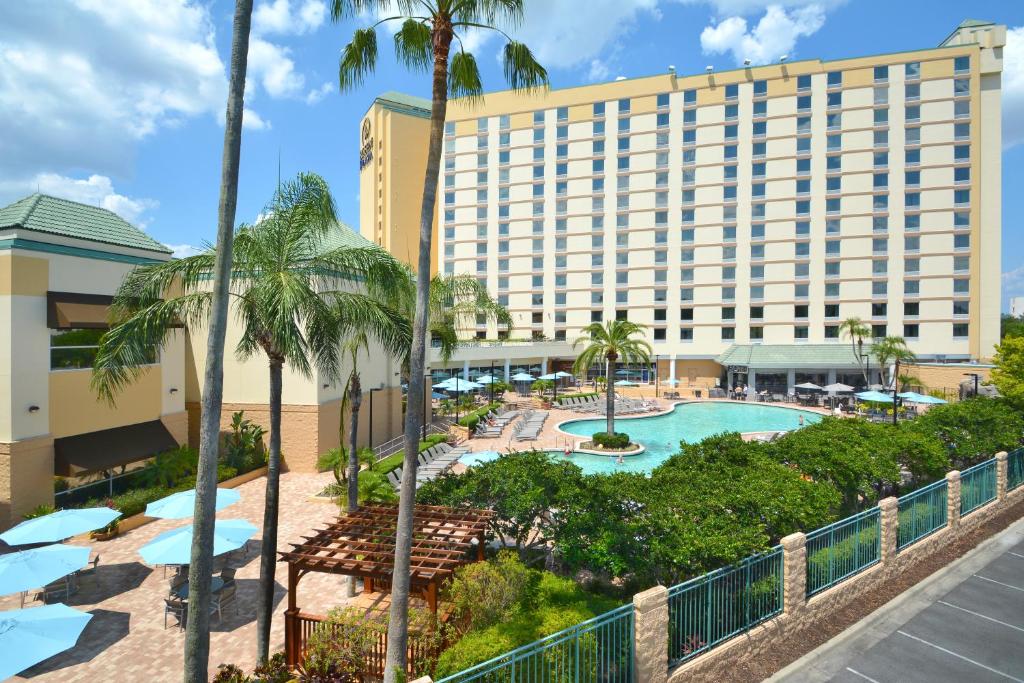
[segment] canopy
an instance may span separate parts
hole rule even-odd
[[[531,375],[524,373],[518,373],[509,378],[513,381],[518,382],[532,382],[535,378]]]
[[[575,376],[570,373],[562,371],[559,371],[554,373],[555,377],[558,378],[575,378],[573,377]]]
[[[859,400],[873,402],[882,402],[893,403],[893,397],[875,390],[856,393],[855,395]]]
[[[813,390],[817,391],[821,391],[822,387],[813,383],[809,382],[803,382],[805,383],[798,384],[794,386],[794,389]]]
[[[0,556],[0,594],[11,594],[42,587],[84,567],[88,562],[90,551],[89,547],[55,544]]]
[[[0,614],[0,679],[5,680],[46,659],[75,646],[82,632],[93,616],[59,603],[31,608],[6,611]]]
[[[178,443],[159,419],[151,421],[54,439],[55,474],[65,476],[75,476],[102,471],[146,459],[162,452],[178,448]]]
[[[476,382],[482,385],[488,385],[500,381],[492,376],[490,375],[484,375],[477,378]]]
[[[923,404],[944,404],[948,402],[936,397],[920,394],[916,392],[905,392],[898,395],[907,402]]]
[[[853,391],[854,387],[841,383],[835,383],[827,385],[822,388],[827,392],[834,394],[835,393],[848,393]]]
[[[433,385],[433,388],[449,391],[463,392],[481,388],[481,384],[464,380],[455,376],[438,384]]]
[[[25,521],[0,535],[0,540],[12,545],[59,542],[74,536],[101,528],[121,516],[121,512],[109,507],[97,507],[93,508],[67,509]]]
[[[553,381],[558,379],[558,375],[555,373],[551,373],[540,376],[538,379],[543,380],[548,380]]]
[[[162,533],[140,549],[139,553],[145,561],[151,564],[189,564],[191,557],[191,549],[193,534],[193,525],[188,525]],[[215,521],[213,555],[217,556],[241,548],[249,538],[255,534],[257,528],[247,521],[240,519]]]
[[[620,380],[615,382],[615,386],[638,386],[636,383],[628,380]]]
[[[182,519],[192,517],[194,512],[196,493],[194,489],[173,494],[148,504],[145,510],[145,515],[151,517],[173,519]],[[240,500],[240,492],[234,489],[222,489],[218,488],[216,493],[215,510],[219,511]]]

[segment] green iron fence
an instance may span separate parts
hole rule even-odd
[[[1007,490],[1013,490],[1024,483],[1024,448],[1018,448],[1008,454],[1007,461]]]
[[[783,552],[781,546],[776,546],[768,552],[746,558],[738,564],[711,572],[670,588],[668,592],[669,624],[669,661],[673,665],[686,660],[782,612],[783,608]]]
[[[807,597],[809,597],[834,585],[878,562],[880,558],[880,510],[876,507],[806,534],[806,545]]]
[[[630,603],[564,630],[437,681],[437,683],[632,683],[634,664],[634,605]]]
[[[898,550],[910,545],[947,525],[948,515],[947,501],[948,489],[947,481],[943,479],[898,498],[898,531],[897,546]]]
[[[967,515],[996,498],[996,462],[994,458],[980,463],[961,472],[961,516]]]

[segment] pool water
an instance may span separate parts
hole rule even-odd
[[[678,452],[680,441],[695,443],[709,436],[725,432],[755,432],[788,431],[800,428],[800,416],[805,424],[817,423],[822,416],[815,412],[758,404],[715,402],[696,402],[676,405],[671,412],[656,417],[615,419],[616,431],[628,433],[633,441],[643,445],[647,450],[638,456],[625,456],[623,464],[618,464],[615,457],[575,453],[568,459],[580,466],[585,473],[648,472]],[[606,428],[605,419],[587,419],[564,423],[559,428],[566,433],[587,437]]]
[[[616,419],[616,431],[627,432],[633,440],[645,446],[646,452],[635,456],[625,456],[621,465],[615,457],[572,452],[568,457],[561,451],[548,451],[553,459],[566,460],[577,465],[587,474],[622,472],[650,473],[654,468],[679,451],[679,441],[695,443],[709,436],[725,432],[755,432],[788,431],[800,428],[800,415],[805,425],[818,422],[823,415],[809,411],[758,404],[714,402],[676,404],[672,412],[653,417]],[[567,433],[585,438],[605,429],[605,419],[585,419],[564,423],[558,428]],[[497,459],[500,454],[494,450],[466,454],[459,460],[463,465],[472,466]]]

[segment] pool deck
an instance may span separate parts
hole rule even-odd
[[[594,413],[581,413],[554,407],[548,410],[549,416],[536,440],[517,441],[513,438],[514,424],[505,429],[501,436],[488,438],[475,437],[464,444],[473,452],[494,451],[503,453],[533,449],[540,450],[562,450],[568,447],[573,451],[576,445],[587,439],[562,431],[559,427],[567,421],[586,419],[602,419],[604,416]],[[644,399],[657,403],[660,409],[647,413],[617,416],[616,420],[629,419],[641,419],[665,414],[671,411],[676,404],[695,403],[730,403],[747,404],[747,401],[735,401],[728,399],[670,399],[648,397]],[[825,415],[832,414],[826,409],[775,403],[757,403],[755,405],[814,412]],[[751,432],[742,434],[744,438],[749,440],[761,436],[774,434],[776,432]],[[458,473],[466,468],[457,462],[453,470]]]

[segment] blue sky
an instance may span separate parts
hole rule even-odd
[[[214,237],[233,2],[226,0],[57,0],[45,3],[3,3],[0,7],[0,189],[0,205],[38,189],[114,209],[163,242],[184,249]],[[1003,0],[677,0],[526,0],[527,20],[517,32],[549,69],[552,86],[563,87],[661,72],[671,64],[682,74],[734,67],[747,56],[757,65],[779,57],[829,59],[935,46],[966,16],[1004,23],[1012,30],[1004,58],[1003,253],[1004,308],[1008,295],[1024,295],[1024,194],[1019,191],[1024,165],[1024,2]],[[252,221],[273,192],[280,164],[284,177],[306,170],[322,174],[332,186],[341,217],[355,227],[358,219],[358,122],[375,95],[391,89],[427,97],[430,78],[395,65],[387,30],[380,31],[381,58],[376,71],[361,89],[340,95],[336,79],[338,53],[356,26],[366,24],[370,17],[333,24],[326,12],[326,0],[256,0],[237,220]],[[466,38],[478,58],[487,90],[505,87],[497,57],[501,41],[477,34]]]

